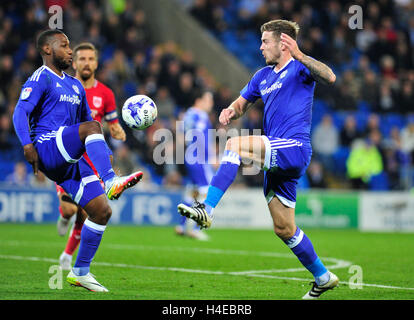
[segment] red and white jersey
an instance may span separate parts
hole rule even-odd
[[[94,85],[90,88],[85,88],[86,96],[88,104],[91,110],[91,115],[93,119],[98,121],[102,123],[102,119],[108,122],[113,123],[118,122],[118,118],[116,108],[116,104],[114,95],[113,91],[102,83],[97,80],[96,79]]]

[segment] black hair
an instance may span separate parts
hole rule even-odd
[[[61,30],[57,29],[50,29],[42,32],[39,35],[36,42],[36,47],[38,51],[42,54],[43,52],[42,47],[50,41],[54,35],[59,34],[61,34],[66,35]]]
[[[191,96],[192,98],[193,104],[195,104],[196,100],[202,98],[206,93],[211,92],[210,90],[202,88],[196,87],[193,91]]]

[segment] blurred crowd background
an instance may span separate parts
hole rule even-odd
[[[373,190],[409,190],[413,187],[414,145],[414,2],[408,0],[346,1],[323,1],[267,0],[170,0],[177,3],[253,73],[265,65],[260,53],[260,24],[273,19],[288,19],[298,22],[301,28],[297,42],[304,53],[328,64],[338,76],[334,86],[316,85],[312,124],[312,142],[314,154],[306,175],[300,181],[300,188],[329,188]],[[147,30],[148,15],[139,7],[139,1],[117,0],[20,0],[0,2],[0,182],[17,185],[54,186],[44,176],[32,177],[30,167],[24,160],[22,149],[13,129],[12,114],[24,82],[43,63],[35,47],[36,34],[48,27],[48,8],[55,3],[63,8],[63,30],[68,36],[73,46],[82,41],[91,41],[99,50],[99,68],[96,77],[114,91],[119,113],[124,101],[133,94],[145,94],[153,98],[158,107],[159,117],[155,124],[145,131],[131,131],[121,122],[128,134],[125,144],[107,137],[114,154],[114,166],[118,173],[128,173],[136,167],[144,171],[145,180],[139,188],[180,188],[187,180],[184,166],[179,164],[156,164],[153,159],[153,151],[160,142],[154,139],[154,133],[163,127],[176,133],[176,122],[191,105],[193,88],[206,88],[214,91],[215,101],[211,121],[219,129],[218,116],[222,108],[227,107],[238,95],[212,77],[205,66],[197,64],[195,57],[172,42],[155,45]],[[262,110],[259,106],[250,110],[246,116],[235,123],[233,127],[253,129],[262,127]],[[350,29],[348,23],[351,14],[347,12],[351,5],[360,5],[363,11],[363,29]],[[235,183],[238,187],[261,186],[263,177],[262,173],[256,175],[240,175]],[[174,139],[168,147],[174,151]]]

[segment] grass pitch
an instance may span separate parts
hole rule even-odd
[[[203,242],[175,235],[172,227],[134,226],[122,226],[108,225],[101,244],[90,270],[101,283],[109,289],[110,293],[92,293],[82,288],[72,287],[65,281],[67,272],[60,274],[56,267],[59,255],[63,251],[67,237],[58,237],[55,225],[15,224],[0,224],[0,300],[66,299],[75,300],[98,299],[129,300],[299,300],[310,288],[311,275],[302,266],[290,250],[269,230],[208,229],[211,241]],[[341,282],[339,287],[324,294],[320,300],[374,300],[414,299],[414,262],[412,234],[384,233],[363,233],[353,230],[323,230],[310,229],[304,230],[310,238],[323,262],[339,277]]]

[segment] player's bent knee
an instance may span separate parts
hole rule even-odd
[[[293,226],[283,226],[274,224],[274,231],[277,236],[281,239],[283,240],[287,240],[291,238],[295,235],[296,230],[296,226],[292,227]]]
[[[229,139],[228,139],[226,143],[225,150],[229,150],[238,153],[240,152],[240,141],[239,137],[233,137]]]
[[[102,131],[102,126],[98,121],[94,120],[90,121],[89,121],[82,123],[80,127],[81,135],[86,136],[90,135],[91,134],[96,134],[96,133],[100,134],[104,131]]]
[[[100,219],[102,223],[100,223],[106,225],[108,222],[112,214],[112,210],[109,205],[103,210],[103,211],[101,215],[100,214]]]
[[[93,200],[84,207],[85,210],[88,215],[89,219],[93,222],[102,225],[106,225],[110,218],[112,214],[112,210],[108,203],[104,199],[102,202],[102,198],[97,197]]]

